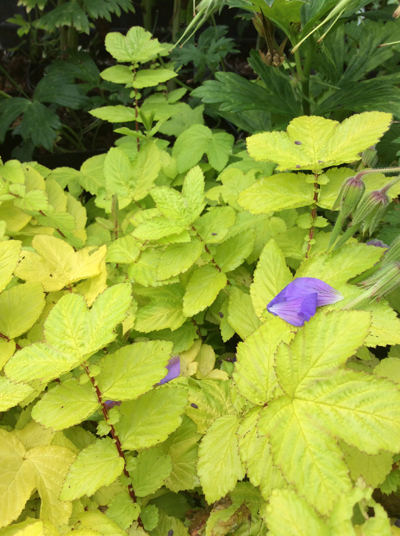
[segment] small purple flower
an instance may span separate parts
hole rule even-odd
[[[176,378],[180,375],[180,360],[179,356],[173,356],[169,361],[169,362],[166,367],[168,371],[167,375],[160,381],[158,385],[162,385]]]
[[[342,295],[326,283],[316,278],[304,277],[293,280],[267,305],[267,310],[274,315],[280,317],[292,325],[297,326],[303,326],[304,322],[309,320],[315,313],[317,307],[335,303],[343,299]]]
[[[388,248],[389,246],[381,241],[382,240],[377,239],[373,239],[365,243],[368,245],[371,245],[377,247],[384,248]]]

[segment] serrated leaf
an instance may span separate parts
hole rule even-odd
[[[199,240],[192,240],[191,242],[174,244],[169,245],[161,255],[157,270],[157,279],[162,281],[185,272],[193,265],[203,252],[204,246]]]
[[[120,83],[121,84],[132,84],[133,80],[133,73],[131,69],[127,66],[123,65],[114,65],[114,66],[107,68],[101,72],[101,79],[112,82],[116,84]]]
[[[400,437],[399,410],[396,400],[400,399],[400,394],[393,383],[364,373],[340,370],[340,364],[335,372],[328,366],[330,359],[320,369],[318,361],[307,366],[310,354],[306,346],[299,348],[305,328],[301,328],[290,345],[285,357],[278,351],[275,368],[278,379],[282,376],[284,380],[284,387],[290,385],[288,391],[294,394],[281,396],[270,401],[262,411],[258,425],[261,433],[269,436],[274,463],[278,465],[288,482],[294,484],[300,494],[307,494],[308,501],[322,514],[328,514],[342,493],[349,491],[351,486],[347,468],[343,461],[341,452],[334,437],[342,438],[349,444],[369,454],[377,454],[380,449],[397,452],[396,443]],[[344,312],[329,314],[320,313],[311,320],[318,323],[318,317],[325,318],[325,322],[321,321],[320,332],[329,332]],[[296,370],[302,367],[307,368],[307,376],[314,381],[305,382],[300,390],[295,389],[301,382]],[[331,333],[331,340],[341,337],[341,329],[338,325]],[[348,348],[344,352],[350,354],[352,349]],[[299,350],[292,353],[291,348]],[[333,355],[334,360],[341,359]]]
[[[233,167],[229,167],[221,173],[218,178],[222,182],[222,186],[217,186],[206,191],[206,198],[216,201],[220,201],[220,196],[222,196],[223,200],[235,209],[240,208],[236,201],[241,192],[249,188],[255,182],[254,173],[250,172],[245,175],[240,169]]]
[[[45,394],[32,410],[32,418],[47,428],[51,428],[55,430],[61,430],[78,424],[91,415],[98,409],[100,405],[95,390],[90,381],[82,386],[77,379],[71,378],[56,386]]]
[[[253,214],[270,214],[277,211],[302,207],[313,204],[314,186],[306,181],[306,175],[302,174],[285,173],[281,173],[267,178],[262,178],[245,190],[241,192],[237,200],[239,206]]]
[[[381,484],[383,483],[387,475],[391,472],[393,463],[393,454],[386,452],[380,452],[379,454],[373,455],[367,454],[354,447],[349,446],[342,442],[340,446],[345,456],[345,461],[350,470],[350,476],[355,483],[360,476],[364,479],[367,485],[375,489]]]
[[[265,515],[264,517],[270,531],[270,536],[307,536],[314,534],[320,536],[330,536],[331,532],[321,518],[306,500],[300,497],[293,490],[275,490],[272,494],[269,505],[265,509]]]
[[[150,504],[143,509],[141,513],[141,518],[143,525],[146,530],[151,531],[155,529],[157,525],[159,520],[159,516],[158,509],[154,504]]]
[[[73,248],[63,240],[50,236],[41,235],[33,237],[32,244],[37,253],[26,251],[22,252],[20,261],[15,273],[18,277],[28,282],[41,282],[45,291],[48,292],[59,290],[79,280],[94,276],[100,274],[100,266],[101,260],[106,256],[106,247],[96,248],[84,248],[79,251],[75,252]]]
[[[256,237],[254,230],[247,230],[227,240],[217,247],[214,257],[216,263],[223,272],[229,272],[234,270],[241,265],[248,256],[249,256],[253,249]]]
[[[6,373],[10,378],[19,381],[30,381],[38,378],[44,382],[57,377],[82,362],[86,356],[107,345],[115,339],[114,327],[125,318],[126,312],[131,303],[131,292],[130,285],[118,284],[105,290],[97,299],[89,312],[82,296],[71,294],[64,295],[51,310],[45,322],[45,335],[47,343],[35,343],[22,349],[13,356],[6,365]]]
[[[165,447],[168,447],[168,454],[170,455],[172,463],[172,471],[166,481],[165,484],[168,488],[176,493],[182,490],[194,489],[197,481],[197,473],[196,469],[198,454],[198,443],[202,436],[197,433],[197,429],[195,423],[189,417],[184,416],[182,424],[168,439],[165,443]]]
[[[335,288],[339,286],[375,265],[379,260],[383,254],[383,248],[370,247],[362,243],[347,244],[333,252],[327,253],[323,252],[308,259],[304,260],[296,273],[296,277],[313,277],[320,278],[323,273],[323,281]]]
[[[64,500],[74,500],[84,495],[91,496],[102,486],[106,486],[112,483],[122,473],[124,466],[124,460],[120,457],[116,446],[111,438],[107,438],[98,440],[81,451],[70,469],[63,485],[60,497]]]
[[[233,378],[240,394],[256,405],[263,405],[269,401],[274,395],[274,391],[278,388],[278,384],[275,371],[273,367],[274,363],[274,357],[278,347],[283,342],[288,343],[293,337],[293,333],[289,325],[280,318],[275,317],[269,319],[266,323],[262,325],[251,335],[247,338],[245,343],[239,343],[237,350],[237,360],[235,364],[235,370]]]
[[[205,265],[195,270],[192,274],[187,284],[183,302],[183,314],[188,317],[192,316],[203,310],[214,302],[218,294],[225,286],[227,282],[226,275],[217,270],[218,269],[211,265]]]
[[[138,72],[135,77],[133,83],[133,87],[139,89],[157,86],[159,84],[167,81],[177,76],[177,73],[171,70],[167,69],[157,68],[159,69],[143,69]]]
[[[15,383],[4,377],[0,377],[0,411],[4,411],[15,406],[20,402],[34,392],[34,389],[28,385],[21,383]]]
[[[243,340],[253,333],[260,325],[260,321],[255,312],[250,295],[245,293],[236,287],[233,287],[230,292],[228,304],[228,323]]]
[[[109,504],[107,510],[106,515],[120,527],[125,530],[131,526],[132,522],[138,519],[141,510],[139,504],[132,501],[132,499],[127,491],[123,491],[115,496]]]
[[[15,286],[0,294],[0,333],[10,339],[17,337],[28,331],[40,316],[45,305],[45,296],[41,284],[33,282]]]
[[[166,375],[166,367],[171,356],[172,346],[172,342],[162,341],[149,341],[147,342],[138,342],[128,346],[123,347],[113,354],[108,355],[101,360],[101,373],[96,378],[103,400],[131,400],[136,398],[148,391]]]
[[[144,497],[153,493],[162,486],[172,471],[172,464],[170,454],[163,454],[163,449],[159,447],[154,447],[139,454],[132,462],[133,467],[130,471],[133,487],[137,496]]]
[[[175,517],[169,517],[161,508],[159,511],[159,520],[158,525],[152,532],[152,536],[163,536],[167,535],[172,531],[173,536],[190,536],[187,528],[180,520]],[[142,536],[141,534],[137,536]]]
[[[389,127],[392,118],[391,114],[380,112],[366,112],[361,114],[351,116],[340,124],[336,121],[316,116],[308,116],[298,117],[291,121],[286,132],[264,132],[247,138],[247,145],[250,156],[258,160],[272,161],[278,164],[278,170],[310,169],[316,171],[344,163],[350,163],[360,159],[359,153],[378,142],[380,138]]]
[[[129,264],[133,262],[137,259],[140,254],[140,244],[131,236],[129,235],[118,239],[113,242],[107,251],[106,262],[112,262],[122,264]]]
[[[266,309],[267,304],[288,284],[292,281],[292,276],[290,271],[286,264],[284,255],[277,245],[275,240],[271,239],[265,246],[260,256],[254,275],[254,280],[250,288],[250,293],[256,315],[260,318]]]
[[[210,425],[218,418],[225,415],[235,413],[232,403],[230,390],[231,382],[227,381],[205,380],[199,382],[190,384],[189,395],[190,406],[187,407],[186,414],[195,422],[198,432],[204,434]]]
[[[104,106],[88,112],[95,117],[113,123],[128,122],[135,121],[136,119],[135,109],[120,105],[114,106]]]
[[[121,62],[138,63],[144,63],[149,61],[158,55],[164,53],[164,49],[160,44],[157,39],[153,39],[151,33],[138,26],[135,26],[129,30],[126,36],[116,32],[111,32],[107,34],[105,43],[107,51],[116,59]]]
[[[185,227],[187,227],[191,221],[191,215],[188,209],[187,203],[183,195],[176,190],[165,186],[161,186],[153,189],[151,195],[156,204],[157,207],[163,215],[164,217],[177,223]]]
[[[145,221],[138,226],[133,233],[133,236],[142,241],[151,240],[156,240],[173,235],[182,233],[186,228],[186,224],[168,219],[164,217],[157,217],[157,216]],[[142,257],[143,257],[146,252],[142,252]]]
[[[121,529],[117,524],[110,519],[104,514],[97,510],[95,511],[85,511],[80,514],[78,519],[83,528],[87,530],[91,530],[96,531],[101,534],[113,536],[126,536],[126,532]],[[85,534],[82,536],[90,536]]]
[[[154,301],[138,310],[136,317],[135,330],[147,333],[153,331],[157,331],[169,328],[173,331],[179,328],[185,323],[186,319],[182,311],[183,305],[182,299],[183,297],[183,288],[177,285],[171,285],[165,289],[161,289],[158,301],[156,294]],[[170,300],[164,300],[169,295]],[[174,293],[171,289],[177,289]]]
[[[203,241],[207,243],[220,243],[227,236],[229,229],[235,224],[236,212],[230,207],[223,207],[219,208],[216,208],[200,217],[196,222],[194,226],[198,234]]]
[[[278,349],[275,358],[277,369],[278,380],[285,393],[292,396],[299,396],[318,380],[332,377],[336,369],[345,363],[363,344],[370,329],[371,315],[365,311],[336,311],[325,314],[321,312],[317,314],[297,333],[295,338],[289,345],[281,344]]]
[[[185,389],[172,388],[165,386],[149,392],[143,395],[136,400],[122,403],[120,409],[122,416],[120,420],[115,427],[124,449],[132,450],[146,448],[157,444],[165,440],[169,434],[178,428],[182,420],[181,416],[187,403],[187,393]]]
[[[12,275],[17,265],[22,245],[20,241],[14,240],[4,241],[0,242],[0,291],[2,291],[12,279]]]
[[[161,169],[160,152],[155,142],[147,142],[141,149],[138,155],[132,165],[131,172],[131,181],[133,184],[134,198],[137,202],[145,197],[153,186],[156,179]]]
[[[260,408],[256,408],[248,413],[238,429],[240,454],[243,464],[246,466],[247,474],[251,483],[255,486],[260,486],[260,490],[262,495],[265,500],[269,499],[273,489],[278,488],[283,488],[287,486],[280,470],[274,463],[272,457],[270,443],[268,437],[260,435],[257,426],[257,421],[259,417]]]
[[[203,125],[195,124],[181,134],[175,142],[172,154],[177,160],[177,166],[180,173],[185,172],[197,165],[200,161],[207,149],[212,139],[212,131],[207,127]]]
[[[200,480],[207,502],[212,503],[224,496],[235,487],[237,481],[243,478],[245,473],[239,456],[237,435],[236,435],[239,422],[235,415],[227,415],[217,419],[209,428],[200,445],[199,452],[198,472]]]

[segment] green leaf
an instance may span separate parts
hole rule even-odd
[[[106,178],[106,190],[110,197],[117,193],[122,198],[126,198],[130,196],[131,192],[130,181],[131,177],[131,165],[128,156],[121,150],[117,148],[111,148],[107,154],[104,163],[104,174]]]
[[[150,240],[157,240],[164,237],[182,233],[186,228],[185,224],[162,217],[155,216],[155,217],[144,221],[137,227],[133,233],[133,236],[138,239],[143,241]],[[139,259],[139,263],[145,259],[148,255],[153,255],[144,251]],[[157,260],[159,260],[158,253],[157,255]],[[156,269],[158,261],[155,266]]]
[[[360,160],[359,153],[378,142],[380,138],[389,127],[391,120],[391,114],[380,112],[366,112],[362,114],[352,116],[341,123],[320,117],[314,116],[305,116],[294,119],[289,125],[287,132],[264,132],[247,138],[247,145],[250,155],[256,160],[264,160],[276,162],[279,170],[296,169],[309,169],[316,171],[333,166]]]
[[[88,112],[95,117],[113,123],[121,123],[135,121],[136,119],[135,109],[120,105],[114,106],[104,106]]]
[[[331,533],[321,518],[310,505],[307,501],[291,490],[276,490],[272,492],[269,505],[265,509],[265,519],[270,530],[269,534],[272,536],[307,536],[314,534],[320,536],[330,536]]]
[[[217,186],[207,190],[206,195],[207,199],[219,201],[221,195],[225,202],[237,210],[239,210],[239,206],[236,201],[241,192],[245,190],[255,183],[254,173],[251,171],[245,174],[240,169],[233,167],[228,167],[219,175],[218,179],[222,182],[222,186]]]
[[[286,209],[297,208],[311,205],[313,202],[314,188],[312,184],[306,182],[306,175],[302,174],[285,173],[281,173],[267,178],[262,178],[241,193],[238,198],[238,205],[253,214],[267,214]]]
[[[157,270],[157,279],[162,281],[185,272],[194,264],[203,252],[204,248],[203,244],[198,240],[193,240],[192,242],[186,243],[170,244],[161,255]]]
[[[171,356],[172,343],[164,341],[150,341],[146,342],[138,342],[128,346],[123,347],[113,354],[108,355],[101,360],[101,365],[102,369],[100,375],[95,378],[102,395],[103,400],[131,400],[136,398],[148,391],[166,375],[166,367]]]
[[[103,535],[122,536],[126,536],[126,532],[124,531],[115,523],[104,514],[97,510],[93,511],[85,511],[79,514],[78,520],[81,525],[85,532],[82,536],[95,536],[92,532],[96,530],[96,535],[99,533]],[[91,531],[90,533],[87,533],[89,530]]]
[[[154,504],[150,504],[143,509],[141,513],[141,518],[143,525],[146,530],[151,531],[157,527],[159,521],[159,517],[158,508]]]
[[[172,470],[165,483],[168,488],[176,493],[182,490],[186,490],[193,489],[198,481],[197,476],[198,443],[202,436],[196,432],[197,429],[195,423],[184,415],[182,424],[176,431],[172,433],[165,443],[165,448],[168,447],[168,454],[170,455],[172,463]]]
[[[106,261],[121,264],[129,264],[133,262],[137,259],[140,254],[140,245],[134,237],[128,235],[126,236],[115,240],[107,250]]]
[[[274,357],[279,345],[283,342],[288,343],[293,337],[293,333],[290,326],[280,318],[272,317],[266,323],[262,325],[247,338],[245,343],[239,343],[237,350],[237,360],[235,364],[235,370],[233,378],[240,394],[254,404],[263,406],[274,396],[275,392],[278,388],[278,383],[274,369]]]
[[[292,276],[290,271],[285,262],[285,256],[272,238],[265,246],[262,252],[254,274],[254,280],[250,288],[250,292],[255,312],[260,319],[266,309],[267,304],[288,284],[292,281]]]
[[[172,471],[172,466],[170,454],[163,454],[163,449],[159,447],[154,447],[141,453],[135,458],[131,460],[129,471],[132,480],[132,484],[136,495],[142,497],[150,495],[162,486]]]
[[[26,109],[23,116],[23,120],[17,128],[18,132],[24,140],[31,140],[35,146],[42,146],[49,151],[53,152],[53,143],[57,137],[57,131],[60,130],[62,125],[58,116],[54,111],[39,102],[32,102]]]
[[[174,536],[189,536],[188,530],[184,524],[178,519],[174,517],[169,517],[161,508],[159,511],[159,521],[158,525],[152,532],[152,536],[163,536],[168,535],[169,532],[172,531]]]
[[[371,247],[361,243],[346,244],[346,245],[331,253],[327,253],[323,252],[303,261],[296,273],[296,277],[310,277],[321,278],[332,287],[336,288],[346,282],[350,279],[362,273],[376,264],[383,254],[382,248]]]
[[[225,286],[227,282],[226,275],[217,270],[218,269],[211,265],[205,265],[195,270],[192,274],[188,282],[183,300],[183,314],[188,317],[192,316],[203,310],[214,302],[218,294]]]
[[[295,396],[301,396],[302,392],[306,391],[318,380],[332,377],[336,369],[343,365],[364,343],[369,331],[371,319],[370,314],[365,311],[337,311],[325,314],[321,312],[317,314],[297,333],[295,338],[289,346],[282,344],[279,347],[275,357],[279,384],[288,395]]]
[[[21,250],[21,242],[16,240],[11,240],[9,241],[4,241],[0,242],[0,291],[2,291],[8,284],[11,281],[13,272],[17,266],[19,257]]]
[[[138,155],[132,165],[131,174],[134,192],[134,198],[137,202],[145,197],[153,186],[161,168],[160,152],[155,142],[150,141],[143,145]]]
[[[48,198],[46,192],[39,190],[32,190],[28,192],[20,199],[15,199],[14,204],[19,208],[23,210],[30,211],[42,211],[48,209]]]
[[[4,292],[0,295],[0,333],[10,339],[18,337],[30,329],[37,320],[41,314],[45,305],[45,296],[41,284],[32,282],[21,285],[15,286]]]
[[[53,32],[55,28],[63,26],[73,26],[79,31],[89,34],[89,21],[85,12],[79,4],[75,2],[68,2],[58,6],[42,17],[38,20],[39,26],[49,32]]]
[[[115,496],[108,505],[106,516],[119,525],[118,526],[125,530],[129,528],[133,521],[137,520],[141,511],[139,504],[132,502],[132,499],[127,491],[123,491]]]
[[[253,333],[260,325],[260,321],[254,310],[250,295],[245,293],[236,287],[233,287],[230,292],[228,306],[228,323],[243,340]]]
[[[200,238],[207,243],[220,243],[227,235],[230,228],[234,225],[236,216],[235,210],[230,207],[218,207],[211,210],[202,216],[196,221],[194,226]]]
[[[184,290],[182,286],[178,284],[176,285],[169,285],[166,287],[162,287],[152,296],[152,300],[150,304],[140,308],[137,313],[135,326],[135,330],[143,332],[147,332],[156,331],[168,328],[174,331],[182,326],[186,319],[182,312]]]
[[[192,380],[190,385],[189,396],[189,401],[191,405],[187,407],[186,414],[195,422],[199,433],[204,434],[210,425],[219,417],[229,414],[234,414],[235,412],[232,404],[230,388],[231,382],[227,381],[203,380],[195,382]],[[192,404],[196,404],[194,408]]]
[[[90,381],[82,386],[77,379],[71,378],[57,385],[45,394],[39,402],[34,407],[32,413],[33,418],[44,426],[56,430],[61,430],[78,424],[94,413],[100,406],[95,390]]]
[[[208,127],[199,124],[195,124],[181,134],[177,139],[174,145],[172,154],[177,160],[177,164],[179,173],[187,171],[197,165],[202,158],[208,147],[212,139],[212,132]]]
[[[152,34],[141,27],[136,26],[131,28],[128,32],[126,36],[116,32],[111,32],[107,34],[105,44],[107,50],[118,62],[143,63],[150,61],[158,55],[164,53],[164,49],[160,44],[157,39],[152,39]]]
[[[232,415],[227,415],[217,419],[209,428],[200,445],[199,452],[198,472],[207,503],[212,503],[224,496],[235,487],[237,480],[241,480],[244,476],[245,472],[239,457],[237,435],[236,435],[239,422],[236,416]]]
[[[70,370],[83,361],[87,355],[91,354],[110,343],[115,339],[114,327],[124,319],[131,302],[131,296],[130,285],[118,284],[105,290],[97,299],[89,312],[82,296],[71,294],[64,295],[52,309],[45,323],[45,334],[47,343],[35,343],[22,349],[13,356],[6,365],[5,371],[10,378],[19,381],[39,379],[46,382]]]
[[[136,75],[133,82],[133,87],[139,89],[157,86],[158,84],[163,83],[177,76],[177,73],[171,70],[167,69],[157,68],[159,69],[144,69],[139,71]]]
[[[0,377],[0,411],[4,411],[15,406],[34,392],[34,389],[28,385],[20,383],[15,383],[4,377]]]
[[[284,389],[293,395],[283,395],[268,402],[268,407],[263,408],[258,424],[260,433],[269,436],[274,463],[280,467],[286,480],[294,485],[300,494],[307,494],[308,501],[322,514],[328,514],[342,494],[350,490],[351,484],[348,475],[348,469],[343,460],[343,455],[335,439],[340,437],[347,443],[369,454],[377,454],[380,449],[397,452],[396,442],[400,436],[399,413],[397,402],[400,396],[396,386],[392,382],[363,373],[339,369],[341,361],[352,353],[351,342],[345,342],[344,355],[330,354],[328,341],[325,342],[326,351],[316,361],[310,352],[315,336],[315,329],[303,344],[305,330],[314,323],[319,327],[318,333],[330,333],[330,344],[334,345],[342,336],[342,326],[346,313],[336,311],[332,314],[318,313],[305,328],[300,329],[287,349],[283,346],[278,350],[275,369],[279,381],[282,377]],[[333,364],[336,360],[338,368],[333,372]],[[364,312],[350,312],[355,315]]]
[[[122,403],[120,409],[122,416],[120,420],[115,426],[118,435],[124,449],[133,450],[138,449],[147,448],[163,441],[168,437],[168,435],[178,428],[182,420],[181,416],[187,403],[187,394],[186,390],[165,386],[149,392],[143,395],[136,400]]]
[[[27,99],[19,97],[15,97],[11,99],[3,99],[0,103],[0,115],[1,119],[0,134],[0,142],[3,143],[7,132],[10,126],[13,122],[19,116],[24,113],[27,108],[31,105],[31,101]]]
[[[227,240],[222,244],[218,246],[215,254],[214,255],[214,260],[221,270],[223,272],[229,272],[234,270],[243,263],[245,259],[249,256],[253,249],[256,237],[254,230],[247,230]]]
[[[379,454],[373,455],[367,454],[354,447],[347,445],[342,441],[340,446],[345,455],[345,461],[350,470],[350,476],[355,483],[360,476],[364,479],[367,485],[375,489],[381,484],[383,483],[387,475],[392,471],[393,459],[393,454],[386,452],[380,452]]]
[[[78,455],[76,461],[72,464],[62,488],[61,495],[62,500],[74,500],[84,495],[91,496],[102,486],[109,486],[122,473],[124,466],[124,460],[119,455],[117,448],[112,439],[107,437],[99,440],[83,449]]]
[[[22,251],[20,263],[15,271],[15,275],[24,280],[30,282],[41,282],[45,291],[48,292],[59,290],[77,281],[100,274],[100,264],[106,253],[106,247],[96,248],[84,248],[75,252],[73,248],[63,240],[50,236],[42,235],[33,237],[32,244],[37,253],[30,251]]]
[[[207,157],[209,162],[212,167],[218,171],[222,171],[227,164],[232,151],[232,147],[234,142],[234,138],[232,135],[225,132],[217,132],[212,134],[212,138],[209,143],[206,150]]]
[[[204,189],[205,185],[203,172],[199,166],[196,166],[187,173],[184,179],[182,190],[182,194],[186,201],[189,213],[191,214],[191,222],[198,218],[202,212],[205,206],[204,199]]]
[[[112,82],[118,84],[133,84],[133,73],[131,69],[127,66],[123,65],[114,65],[114,66],[107,68],[101,72],[101,76],[104,80]]]
[[[260,435],[258,430],[257,423],[259,416],[260,408],[255,408],[248,413],[238,429],[240,453],[242,463],[246,466],[247,474],[251,483],[255,486],[260,486],[261,493],[264,499],[269,500],[273,488],[284,488],[288,486],[284,479],[280,470],[273,462],[270,444],[268,437]]]

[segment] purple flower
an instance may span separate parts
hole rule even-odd
[[[315,314],[317,307],[335,303],[343,299],[341,294],[326,283],[316,278],[304,277],[293,280],[267,305],[267,310],[274,315],[280,317],[289,323],[295,326],[301,326]]]
[[[176,378],[180,375],[180,360],[179,356],[173,356],[175,357],[170,358],[169,362],[166,367],[168,371],[167,375],[160,381],[158,385],[162,385]]]
[[[368,245],[371,245],[377,247],[384,248],[388,248],[389,246],[381,241],[382,240],[377,239],[373,239],[365,243]]]

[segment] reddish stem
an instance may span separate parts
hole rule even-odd
[[[317,215],[317,208],[316,203],[318,199],[319,187],[318,183],[317,182],[313,184],[315,188],[313,202],[314,200],[314,205],[311,212],[313,223],[309,230],[309,237],[307,250],[305,258],[306,257],[307,259],[312,246],[311,242],[313,238],[314,234],[314,225],[313,225]]]

